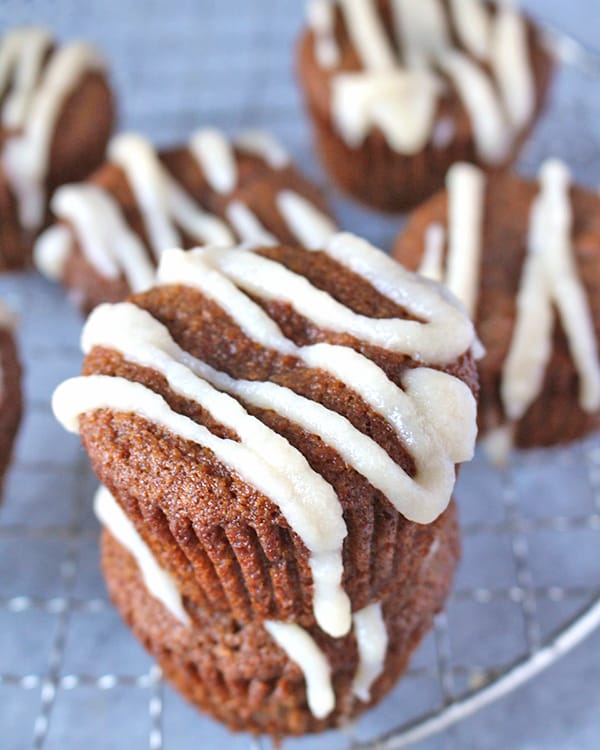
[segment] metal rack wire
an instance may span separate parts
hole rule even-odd
[[[77,345],[81,322],[60,291],[33,275],[0,278],[0,294],[20,316],[20,345],[26,368],[27,412],[0,511],[0,723],[6,747],[43,749],[124,747],[177,750],[199,745],[244,750],[264,746],[243,735],[234,736],[186,706],[163,682],[160,672],[121,624],[108,601],[97,567],[97,527],[90,505],[95,483],[78,440],[63,433],[50,414],[49,397],[56,384],[77,372],[81,360]],[[600,620],[600,496],[600,437],[564,449],[520,454],[508,474],[500,475],[480,456],[463,471],[457,492],[463,521],[464,559],[453,597],[413,661],[410,672],[391,695],[353,727],[318,738],[286,742],[288,748],[398,748],[422,740],[517,687],[585,636]],[[280,0],[180,2],[171,8],[165,0],[149,0],[143,6],[109,1],[86,3],[85,12],[70,0],[53,3],[0,1],[0,21],[5,25],[31,21],[49,23],[64,38],[75,35],[96,39],[112,62],[123,105],[123,122],[163,142],[185,137],[193,126],[211,121],[231,132],[243,125],[267,127],[276,132],[308,171],[320,180],[290,70],[290,47],[302,16],[300,2],[291,7]],[[562,72],[551,111],[522,160],[525,171],[550,152],[566,158],[582,181],[600,181],[600,103],[590,95],[591,83],[574,70]],[[384,219],[331,196],[343,224],[386,247],[399,227],[398,220]],[[579,138],[564,138],[576,116]]]

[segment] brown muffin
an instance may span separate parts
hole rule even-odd
[[[0,43],[0,151],[0,270],[21,268],[30,265],[34,238],[47,222],[47,202],[54,189],[67,182],[83,179],[101,163],[115,119],[113,96],[107,80],[104,62],[96,50],[80,42],[58,45],[47,31],[37,28],[20,28],[6,33]]]
[[[364,203],[384,211],[398,211],[413,207],[442,187],[446,171],[456,160],[470,161],[492,171],[512,164],[544,105],[553,65],[532,23],[515,12],[509,5],[491,6],[481,0],[461,4],[446,0],[427,0],[418,3],[384,0],[313,0],[309,4],[309,24],[298,43],[297,60],[299,80],[312,122],[318,150],[331,179],[345,192]]]
[[[274,641],[261,623],[256,620],[242,626],[227,613],[213,612],[188,602],[186,607],[193,624],[187,626],[177,619],[147,590],[134,557],[105,530],[102,539],[102,567],[111,597],[123,618],[143,645],[158,661],[165,676],[189,701],[233,730],[282,736],[316,732],[339,726],[379,701],[393,686],[406,667],[413,651],[432,624],[432,616],[444,606],[459,553],[455,507],[451,506],[430,528],[435,541],[423,546],[423,557],[409,582],[399,579],[381,603],[388,639],[382,671],[371,686],[369,696],[357,697],[354,683],[360,661],[355,631],[340,639],[331,638],[314,626],[308,631],[331,667],[331,683],[335,692],[335,710],[322,719],[316,718],[308,707],[305,674]]]
[[[282,147],[269,135],[260,131],[247,131],[231,142],[219,131],[206,128],[193,133],[187,145],[157,152],[150,143],[139,135],[127,134],[115,137],[108,148],[109,161],[94,174],[87,183],[63,188],[54,197],[52,208],[59,221],[39,238],[35,251],[37,267],[47,275],[61,281],[85,313],[100,303],[120,301],[132,292],[145,290],[152,285],[155,265],[163,250],[176,246],[187,248],[205,244],[230,245],[239,240],[314,246],[323,242],[336,230],[319,190],[299,173]]]
[[[449,174],[450,191],[441,192],[413,213],[405,229],[396,239],[394,257],[415,270],[422,263],[427,243],[434,251],[439,233],[440,266],[434,277],[448,279],[448,245],[437,226],[458,243],[458,225],[466,203],[476,205],[482,199],[480,217],[472,219],[473,233],[480,246],[480,255],[464,262],[465,275],[475,270],[475,291],[472,304],[476,327],[487,354],[479,363],[481,390],[479,409],[480,434],[511,438],[521,448],[559,444],[579,438],[597,428],[599,423],[598,362],[597,345],[600,340],[600,199],[597,194],[577,186],[570,186],[566,167],[552,160],[541,169],[540,183],[513,174],[497,175],[487,181],[465,165],[457,165]],[[549,299],[551,303],[547,330],[536,334],[528,347],[535,360],[523,369],[520,388],[533,384],[527,398],[517,400],[511,420],[511,395],[506,384],[510,379],[508,359],[516,338],[516,320],[532,320],[544,310]],[[565,249],[559,251],[559,268],[554,270],[550,296],[544,293],[519,315],[519,298],[526,290],[525,262],[540,244],[539,255],[547,256],[551,264],[557,237],[564,237]],[[534,245],[535,202],[550,200],[549,214],[545,219],[549,234]],[[580,292],[573,297],[557,291],[557,283],[579,286]],[[585,336],[583,366],[574,349],[576,335]],[[547,348],[547,358],[536,368],[537,344],[540,340]],[[479,184],[480,199],[465,191],[473,180]],[[531,273],[531,284],[543,278],[544,268]],[[587,311],[573,323],[568,322],[581,306]],[[559,311],[558,299],[566,300],[567,316]],[[449,202],[459,206],[462,200],[462,208],[449,209]]]
[[[0,305],[0,484],[3,479],[10,462],[14,442],[21,418],[22,410],[21,375],[21,369],[12,330],[12,320],[10,314]]]
[[[400,581],[409,594],[436,535],[434,522],[447,508],[455,479],[455,465],[471,457],[475,435],[477,381],[471,351],[474,329],[462,311],[435,286],[407,272],[377,249],[350,235],[335,235],[321,251],[280,246],[164,252],[158,274],[160,285],[121,304],[98,306],[86,324],[82,340],[86,358],[82,376],[62,384],[54,396],[55,414],[68,429],[79,431],[95,472],[131,522],[152,556],[191,607],[257,627],[270,620],[342,638],[350,632],[352,614],[397,593]],[[436,596],[420,615],[424,624],[440,606]],[[291,718],[279,726],[268,724],[274,733],[291,732]]]

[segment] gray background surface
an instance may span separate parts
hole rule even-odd
[[[62,432],[49,413],[49,397],[56,384],[79,370],[79,319],[57,289],[32,275],[0,278],[0,295],[9,301],[21,319],[21,347],[27,370],[28,409],[0,512],[0,747],[15,750],[37,747],[47,750],[129,748],[184,750],[201,747],[251,748],[249,738],[232,736],[190,708],[160,680],[149,659],[121,623],[107,601],[97,562],[97,525],[90,510],[94,483],[77,439]],[[458,491],[465,534],[464,559],[449,609],[417,654],[407,677],[387,700],[365,717],[356,730],[360,738],[370,737],[434,708],[490,678],[539,643],[600,592],[600,441],[596,438],[568,450],[520,456],[512,474],[503,481],[480,457],[462,473]],[[302,4],[299,0],[150,0],[146,2],[0,1],[1,28],[23,22],[48,23],[63,38],[80,36],[96,40],[110,58],[120,97],[122,127],[141,130],[163,144],[186,138],[191,128],[211,122],[233,133],[241,127],[260,126],[275,131],[308,173],[323,181],[312,154],[308,128],[292,78],[291,46],[301,24]],[[600,632],[523,689],[449,731],[417,746],[423,750],[501,749],[596,750],[600,745]],[[561,71],[551,108],[522,158],[522,169],[531,173],[546,155],[566,157],[581,181],[600,186],[600,99],[597,82],[573,70]],[[536,15],[600,49],[600,4],[592,0],[531,0],[526,4]],[[401,220],[383,219],[331,194],[342,224],[387,248]],[[289,748],[343,748],[350,742],[342,733],[286,743]]]

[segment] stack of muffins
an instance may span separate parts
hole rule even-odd
[[[567,167],[551,158],[535,183],[508,172],[543,109],[554,65],[534,25],[509,3],[450,0],[309,0],[307,27],[297,47],[298,74],[324,165],[334,182],[353,197],[385,212],[418,207],[394,245],[394,260],[357,237],[339,232],[320,191],[300,174],[281,145],[261,130],[229,138],[214,128],[197,129],[183,146],[159,151],[139,133],[112,136],[113,98],[99,55],[84,44],[57,47],[46,32],[31,28],[9,33],[0,45],[3,139],[0,260],[5,267],[27,266],[32,255],[40,272],[62,283],[88,318],[83,331],[84,372],[59,386],[53,397],[54,412],[66,429],[79,433],[100,484],[94,507],[103,526],[102,564],[110,595],[125,620],[183,696],[231,728],[282,737],[343,725],[390,691],[448,595],[461,549],[453,493],[458,466],[472,457],[478,424],[495,461],[507,462],[511,448],[556,444],[581,437],[598,426],[600,402],[600,197],[572,185]],[[10,332],[0,331],[2,449],[0,469],[5,469],[20,413],[19,368]]]

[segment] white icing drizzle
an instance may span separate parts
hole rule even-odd
[[[522,17],[510,3],[505,1],[500,4],[493,29],[491,52],[491,62],[507,115],[510,123],[517,130],[526,126],[535,111],[535,84],[529,57],[529,50],[527,28]]]
[[[332,81],[332,109],[337,128],[350,147],[358,148],[373,128],[378,126],[384,134],[391,148],[403,154],[415,154],[422,150],[428,141],[435,117],[439,87],[436,78],[426,71],[414,71],[389,69],[381,71],[338,74]]]
[[[193,134],[189,142],[190,151],[198,161],[205,176],[212,188],[220,193],[228,193],[234,190],[237,183],[237,169],[234,152],[230,142],[219,130],[212,128],[205,128],[197,131]]]
[[[351,42],[358,54],[364,69],[359,72],[340,72],[332,77],[332,115],[339,133],[351,148],[358,148],[373,128],[380,128],[392,150],[408,155],[418,153],[434,138],[438,99],[444,93],[436,72],[441,70],[452,82],[469,115],[479,156],[485,163],[498,164],[507,157],[515,135],[530,119],[535,107],[535,87],[529,54],[526,23],[518,13],[505,2],[494,16],[482,0],[452,0],[448,9],[438,0],[395,0],[391,3],[393,28],[402,53],[402,60],[390,44],[376,3],[372,0],[338,0]],[[323,19],[313,23],[318,60],[319,43],[326,38],[328,45],[335,44],[335,38],[327,34]],[[451,20],[463,48],[479,62],[474,61],[452,44],[449,26]],[[493,76],[480,66],[479,61],[490,64]],[[445,129],[444,136],[455,131],[452,121]]]
[[[388,643],[388,636],[382,610],[381,602],[376,602],[354,613],[353,618],[354,632],[357,643],[359,658],[359,663],[353,683],[353,693],[363,702],[369,702],[371,698],[370,689],[379,676],[383,672]]]
[[[453,22],[460,40],[462,44],[469,53],[480,60],[486,60],[489,54],[492,29],[492,24],[488,6],[480,0],[450,0],[450,6]]]
[[[344,16],[350,38],[365,68],[372,71],[388,71],[396,67],[396,57],[385,31],[381,18],[372,0],[339,0]]]
[[[72,234],[69,228],[60,224],[56,224],[43,232],[37,240],[34,246],[34,262],[39,271],[49,279],[57,281],[63,277],[65,268],[72,248],[73,240]]]
[[[407,393],[391,382],[373,362],[351,349],[325,344],[297,348],[283,336],[272,320],[251,300],[213,270],[212,275],[206,272],[216,253],[220,257],[228,252],[204,250],[190,253],[168,251],[158,271],[161,283],[181,283],[196,287],[219,303],[247,335],[267,347],[298,356],[310,367],[323,369],[355,390],[378,413],[385,417],[401,440],[411,447],[417,467],[417,477],[411,481],[377,444],[352,427],[344,418],[273,384],[218,382],[219,386],[258,406],[269,408],[269,403],[336,449],[343,459],[384,493],[397,509],[409,518],[425,523],[434,519],[446,506],[453,481],[453,462],[464,460],[472,455],[475,436],[475,401],[468,388],[459,380],[426,368],[408,371],[402,380]],[[443,395],[444,408],[433,410],[430,405],[441,403],[435,398],[436,391]],[[281,279],[274,279],[271,288],[283,288]],[[254,278],[262,278],[264,272],[254,269]]]
[[[411,68],[421,68],[430,66],[435,60],[438,54],[449,46],[450,42],[444,9],[437,0],[419,0],[417,4],[412,0],[392,0],[392,16],[396,29],[396,37],[402,48],[404,63]]]
[[[181,595],[172,576],[159,565],[150,549],[143,540],[128,517],[108,490],[104,487],[100,487],[96,493],[94,503],[94,510],[98,519],[103,525],[120,544],[127,549],[134,558],[140,570],[146,587],[151,595],[163,604],[170,613],[186,626],[191,622],[183,604]]]
[[[264,227],[258,218],[248,206],[240,201],[234,200],[229,203],[226,209],[226,214],[229,221],[242,241],[260,245],[277,245],[277,238]]]
[[[310,249],[318,249],[324,247],[329,240],[337,230],[333,221],[319,210],[308,200],[294,191],[284,190],[277,195],[277,208],[286,221],[292,233],[303,247]]]
[[[238,149],[244,152],[257,156],[262,159],[272,168],[276,170],[280,170],[290,166],[291,162],[289,155],[279,141],[266,131],[256,129],[254,130],[247,130],[239,134],[235,139],[235,144]]]
[[[3,95],[10,88],[3,105],[1,114],[3,127],[9,130],[17,130],[24,127],[29,109],[41,72],[45,58],[52,45],[52,37],[46,29],[34,27],[30,28],[21,28],[10,31],[5,35],[0,46],[0,91]]]
[[[74,243],[73,230],[87,259],[100,275],[108,279],[117,279],[122,273],[132,291],[137,292],[147,289],[152,285],[155,273],[154,266],[139,237],[128,227],[117,202],[108,192],[91,183],[83,183],[78,185],[65,185],[56,191],[51,202],[52,209],[56,215],[69,222],[70,228],[60,225],[51,227],[42,234],[35,245],[35,258],[39,269],[48,273],[51,277],[56,274],[62,275],[65,263]]]
[[[470,164],[460,163],[452,166],[448,172],[446,179],[448,195],[449,245],[446,266],[446,283],[449,288],[465,306],[471,318],[474,317],[478,297],[482,246],[485,187],[485,175],[481,170]]]
[[[315,35],[315,55],[320,66],[327,69],[335,68],[339,63],[340,55],[335,38],[335,11],[334,0],[309,0],[307,7],[307,14],[308,22]]]
[[[88,72],[105,69],[103,60],[93,48],[83,43],[72,43],[59,48],[51,57],[42,74],[35,91],[31,94],[25,123],[22,130],[6,141],[2,157],[3,165],[11,187],[17,199],[20,221],[27,230],[36,230],[44,220],[46,199],[45,182],[48,170],[48,162],[55,128],[65,102]]]
[[[470,117],[473,130],[473,135],[478,154],[486,163],[495,164],[502,162],[507,156],[512,142],[512,133],[505,116],[503,106],[496,92],[494,83],[480,67],[464,54],[453,50],[448,50],[439,56],[438,63],[441,68],[452,81]]]
[[[304,277],[294,273],[278,263],[248,251],[242,252],[236,249],[204,249],[198,252],[204,260],[225,275],[243,290],[268,300],[273,299],[288,302],[299,313],[318,326],[328,330],[350,334],[370,344],[419,359],[426,359],[433,364],[447,364],[468,349],[474,337],[473,327],[461,311],[440,296],[439,290],[405,269],[364,241],[349,234],[336,234],[323,249],[342,265],[362,276],[380,292],[426,323],[396,318],[372,319],[355,313],[312,284]]]
[[[288,657],[292,661],[300,668],[304,675],[306,686],[307,700],[310,711],[318,719],[323,719],[334,710],[336,701],[331,679],[331,668],[327,658],[307,631],[295,624],[271,621],[265,621],[264,626],[275,642],[281,647]]]
[[[553,303],[556,308],[569,343],[570,351],[580,379],[579,403],[583,411],[594,412],[600,408],[600,363],[592,317],[585,291],[577,273],[571,238],[572,226],[572,210],[570,204],[570,174],[565,165],[556,160],[549,160],[542,167],[540,174],[541,191],[531,208],[528,249],[517,300],[517,315],[509,352],[503,368],[501,394],[505,412],[509,420],[517,420],[522,416],[541,391],[546,367],[552,353]]]
[[[145,225],[148,232],[150,244],[156,258],[159,258],[163,248],[178,246],[180,238],[165,209],[168,204],[168,185],[164,177],[164,171],[151,144],[141,136],[134,134],[123,134],[111,140],[108,149],[109,160],[120,167],[124,172],[143,216]]]
[[[446,239],[446,233],[442,224],[435,223],[428,226],[425,233],[424,244],[424,250],[418,273],[434,281],[439,283],[443,282],[444,277],[443,262],[443,255]]]

